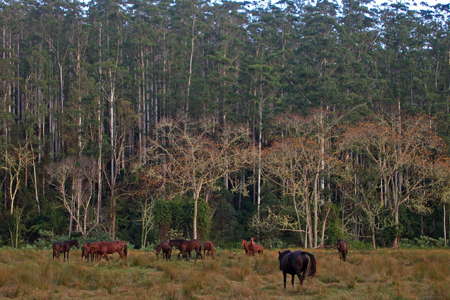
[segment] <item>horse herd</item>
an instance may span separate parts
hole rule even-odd
[[[127,247],[127,243],[122,241],[98,241],[100,242],[85,243],[81,248],[82,249],[81,254],[82,259],[86,259],[88,261],[101,260],[101,258],[104,258],[109,261],[108,254],[118,253],[121,258],[126,258],[128,252]],[[69,261],[70,248],[74,246],[80,249],[79,243],[75,240],[68,240],[70,241],[57,242],[52,244],[53,255],[53,259],[59,258],[61,253],[63,254],[63,261]]]
[[[301,286],[306,276],[314,276],[316,272],[317,266],[316,260],[313,254],[303,251],[294,251],[287,250],[278,252],[279,266],[283,276],[284,289],[286,287],[286,280],[287,274],[291,274],[291,282],[293,287],[296,274],[299,279]],[[179,249],[178,258],[190,259],[193,251],[195,252],[195,259],[209,257],[215,258],[216,250],[213,243],[209,241],[202,242],[198,240],[173,239],[162,242],[155,247],[157,258],[162,251],[163,259],[170,260],[173,248]],[[85,243],[81,248],[82,249],[81,258],[89,261],[100,260],[104,258],[109,261],[108,254],[118,253],[121,258],[127,258],[127,243],[122,241],[101,241],[99,242]],[[69,261],[69,255],[71,247],[75,247],[80,248],[79,243],[75,240],[53,243],[53,259],[59,258],[61,253],[64,255],[64,261]],[[256,254],[263,254],[264,248],[258,244],[251,237],[250,241],[242,240],[241,244],[244,250],[246,255],[253,256]],[[348,243],[342,240],[338,240],[336,246],[340,257],[345,263],[348,252]]]
[[[202,243],[201,241],[195,239],[193,240],[175,239],[173,240],[163,241],[155,247],[156,254],[158,257],[162,250],[164,260],[165,259],[170,260],[172,251],[172,248],[179,249],[178,258],[182,257],[186,259],[190,259],[192,251],[195,251],[195,259],[202,258],[208,256],[215,257],[215,249],[214,244],[210,241],[206,241]],[[203,254],[201,253],[203,249]]]

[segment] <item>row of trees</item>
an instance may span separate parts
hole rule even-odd
[[[449,106],[448,5],[439,5],[415,12],[406,2],[377,6],[371,0],[321,1],[281,1],[276,5],[261,6],[233,1],[128,1],[106,0],[86,2],[70,1],[2,1],[0,5],[0,31],[1,197],[0,211],[7,221],[0,230],[3,241],[17,246],[21,238],[31,242],[44,230],[59,234],[76,231],[86,236],[98,231],[107,231],[112,238],[122,237],[144,245],[155,224],[154,201],[188,195],[193,200],[192,237],[198,237],[197,206],[205,201],[211,209],[213,225],[220,215],[217,197],[226,195],[242,235],[253,229],[263,237],[265,232],[291,232],[299,236],[304,246],[319,246],[332,235],[330,227],[361,239],[370,238],[375,246],[378,231],[391,225],[395,233],[394,245],[398,245],[402,216],[421,216],[421,229],[410,232],[408,236],[419,236],[434,218],[426,219],[426,213],[441,217],[444,234],[448,222],[444,203],[448,197],[448,168],[446,164]],[[442,236],[437,230],[428,230],[428,235]]]

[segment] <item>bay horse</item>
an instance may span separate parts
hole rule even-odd
[[[263,246],[258,244],[254,242],[254,238],[252,237],[248,246],[249,251],[250,255],[254,255],[255,253],[262,254],[263,254],[264,247]]]
[[[79,244],[77,240],[69,240],[67,241],[57,242],[53,243],[52,247],[53,253],[53,259],[58,258],[59,258],[60,254],[63,253],[63,261],[69,261],[69,256],[71,247],[75,246],[75,247],[79,248]]]
[[[283,274],[283,278],[284,288],[286,288],[286,274],[291,274],[292,278],[291,279],[292,286],[294,286],[295,275],[297,275],[300,281],[300,284],[303,285],[303,282],[306,276],[314,276],[316,272],[316,261],[314,255],[310,253],[301,251],[297,251],[291,252],[290,250],[286,250],[279,253],[279,257],[280,269]]]
[[[215,256],[216,251],[214,245],[211,241],[205,241],[203,244],[204,257],[206,258],[206,256],[211,256],[213,259]]]
[[[91,245],[91,243],[85,243],[81,248],[81,257],[82,259],[86,259],[88,262],[89,260],[93,261],[94,257],[94,253],[93,248]]]
[[[194,250],[196,253],[196,255],[195,259],[200,258],[202,258],[202,246],[199,240],[185,240],[181,245],[181,251],[183,258],[187,259],[186,260],[191,258],[191,252]]]
[[[181,247],[184,242],[186,242],[186,240],[182,239],[172,239],[174,240],[169,240],[169,245],[170,247],[174,247],[180,251],[178,254],[178,257],[179,259],[182,254],[182,249]]]
[[[163,253],[163,258],[169,260],[170,260],[171,256],[172,248],[169,243],[168,241],[164,241],[155,247],[156,254],[158,258],[160,252],[162,251]]]
[[[340,259],[341,259],[345,262],[346,261],[346,257],[348,253],[348,245],[346,241],[342,240],[338,240],[336,246],[337,249],[339,253]]]

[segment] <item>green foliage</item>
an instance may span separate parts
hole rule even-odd
[[[158,226],[168,225],[170,229],[178,231],[186,238],[191,237],[192,231],[193,214],[194,200],[189,197],[179,197],[171,200],[160,199],[155,202],[154,211],[155,224]],[[197,223],[199,235],[203,238],[207,238],[208,237],[211,224],[211,214],[209,206],[205,201],[200,199],[198,203],[198,212]]]
[[[427,236],[422,236],[411,239],[401,239],[400,246],[403,248],[444,248],[446,247],[445,242],[443,238],[434,238]]]

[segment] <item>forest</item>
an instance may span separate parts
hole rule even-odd
[[[0,246],[21,247],[27,246],[46,247],[52,241],[69,237],[125,240],[137,248],[151,247],[160,240],[177,237],[210,239],[221,247],[237,247],[241,240],[253,236],[266,247],[300,246],[307,248],[325,247],[344,237],[355,247],[447,247],[448,241],[450,194],[450,71],[449,4],[414,6],[412,2],[359,0],[283,0],[266,3],[239,1],[175,0],[144,1],[136,0],[0,0]]]

